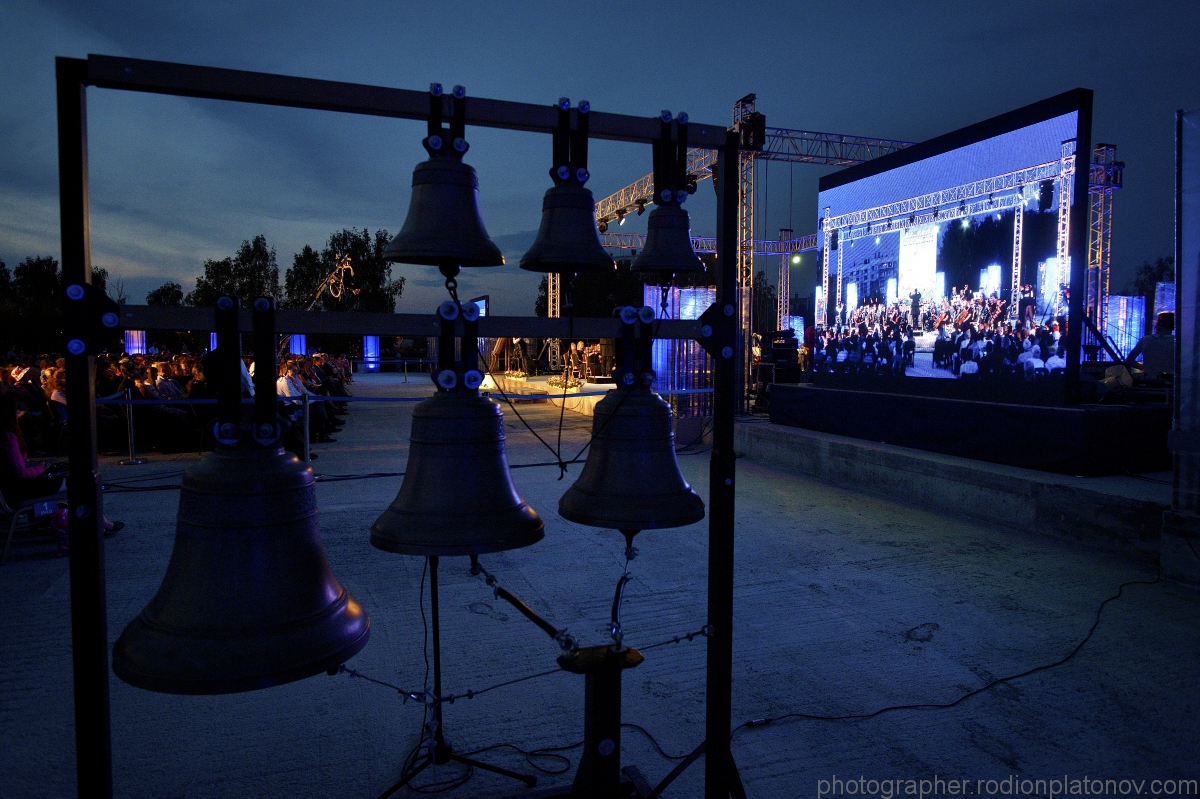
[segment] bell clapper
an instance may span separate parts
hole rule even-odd
[[[478,555],[470,555],[471,563],[470,571],[473,576],[483,575],[488,586],[492,588],[494,597],[505,600],[559,644],[564,656],[571,657],[578,649],[578,640],[565,628],[559,629],[543,618],[525,603],[513,594],[500,586],[496,578],[479,564]]]

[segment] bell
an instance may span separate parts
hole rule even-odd
[[[219,448],[187,471],[182,482],[174,547],[164,580],[154,598],[123,632],[114,647],[113,670],[124,682],[147,690],[180,694],[216,694],[250,691],[309,677],[339,666],[366,646],[370,619],[332,575],[320,542],[313,471],[281,448]]]
[[[543,539],[544,522],[518,495],[512,483],[507,463],[501,409],[496,403],[471,391],[440,391],[414,408],[408,461],[399,494],[371,528],[371,545],[390,552],[424,556],[476,555],[524,547]]]
[[[592,192],[572,180],[549,189],[544,195],[542,218],[536,240],[520,261],[520,268],[535,272],[554,272],[581,273],[613,269],[613,260],[600,243],[595,218],[595,207]]]
[[[704,265],[694,251],[691,242],[689,214],[677,203],[670,203],[658,206],[650,213],[647,226],[646,246],[633,263],[632,270],[636,272],[686,272],[703,271]]]
[[[504,265],[505,259],[488,235],[480,215],[478,200],[478,180],[474,168],[452,157],[435,156],[416,166],[413,175],[413,189],[407,217],[402,228],[384,250],[383,257],[387,261],[444,267],[481,267]]]
[[[564,518],[577,523],[624,531],[630,539],[633,531],[684,526],[704,518],[704,504],[681,473],[675,453],[671,407],[658,395],[641,386],[610,391],[594,408],[593,440],[581,475],[559,501],[559,513]]]

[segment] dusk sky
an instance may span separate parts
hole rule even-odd
[[[595,110],[653,116],[663,109],[688,112],[695,122],[728,125],[733,101],[752,91],[770,126],[920,141],[1081,85],[1095,90],[1094,142],[1113,142],[1127,167],[1114,212],[1114,289],[1124,288],[1139,263],[1173,252],[1174,110],[1200,106],[1200,2],[1051,2],[789,3],[689,2],[390,2],[292,3],[0,2],[0,258],[11,268],[28,255],[59,255],[54,57],[108,54],[417,89],[434,82],[465,85],[469,95],[551,104],[560,96],[589,100]],[[332,232],[348,226],[398,232],[408,205],[412,167],[423,158],[421,123],[91,89],[89,95],[93,261],[123,281],[132,303],[169,279],[191,289],[205,259],[231,256],[242,240],[264,233],[284,271],[305,243],[320,249]],[[510,262],[506,268],[467,270],[460,282],[463,297],[490,293],[496,313],[530,315],[538,279],[515,266],[538,225],[550,154],[549,136],[468,128],[468,162],[479,171],[482,219]],[[817,181],[829,168],[775,163],[758,177],[770,187],[760,206],[759,238],[773,238],[790,223],[798,235],[815,231]],[[650,171],[650,148],[596,141],[592,147],[590,187],[598,199]],[[426,313],[442,298],[441,279],[431,267],[397,266],[409,282],[396,310]],[[695,234],[713,235],[715,202],[710,182],[688,202]],[[644,230],[644,216],[621,230]],[[759,266],[774,277],[775,260]]]

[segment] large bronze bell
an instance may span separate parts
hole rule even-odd
[[[488,236],[480,215],[478,200],[478,180],[474,168],[453,158],[435,157],[417,165],[413,173],[412,194],[407,216],[401,230],[389,243],[383,254],[386,261],[447,267],[481,267],[503,265],[505,261],[499,249]]]
[[[426,556],[477,555],[529,546],[543,538],[544,522],[520,497],[512,483],[507,462],[501,409],[496,403],[472,390],[441,391],[416,406],[413,415],[408,462],[399,494],[371,528],[371,544],[377,548],[396,553]]]
[[[704,518],[704,503],[682,475],[675,453],[671,408],[663,399],[643,385],[612,390],[594,408],[593,439],[581,475],[559,501],[559,514],[576,523],[625,531],[627,535],[640,530],[685,526]]]
[[[430,89],[430,110],[427,135],[422,144],[429,156],[428,160],[417,165],[413,174],[411,199],[406,219],[400,231],[384,249],[384,260],[404,263],[439,266],[447,276],[457,273],[457,267],[481,267],[504,265],[504,258],[487,233],[480,215],[478,200],[478,179],[474,169],[461,162],[469,147],[465,139],[465,88],[456,85],[453,92],[453,110],[448,129],[442,125],[444,107],[441,84],[433,84]]]
[[[114,648],[113,671],[126,683],[149,690],[181,694],[220,694],[264,688],[312,676],[342,664],[365,646],[369,632],[368,616],[332,575],[320,541],[313,471],[283,449],[243,444],[236,448],[222,446],[186,471],[182,482],[174,547],[164,579],[155,597],[121,635]]]
[[[686,272],[703,271],[704,266],[692,247],[689,214],[677,203],[671,202],[656,207],[648,216],[646,246],[632,264],[632,271],[639,272],[681,273]]]
[[[601,244],[595,220],[595,206],[592,192],[573,180],[551,188],[544,195],[542,217],[536,240],[520,261],[520,267],[529,271],[579,273],[613,269],[613,260]]]

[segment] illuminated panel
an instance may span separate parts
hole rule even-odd
[[[380,372],[380,336],[363,336],[363,356],[364,358],[363,371],[370,373]]]
[[[292,334],[289,340],[289,349],[292,355],[307,355],[306,334]]]
[[[898,269],[899,277],[899,296],[907,298],[912,292],[916,291],[926,298],[937,296],[937,263],[939,230],[940,226],[936,224],[928,224],[904,229],[900,232]]]
[[[147,351],[146,334],[146,330],[126,330],[124,333],[124,350],[126,354],[133,355],[145,355]]]

